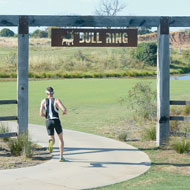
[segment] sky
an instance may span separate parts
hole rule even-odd
[[[0,15],[95,15],[95,10],[100,4],[102,0],[0,0]],[[132,16],[190,16],[190,0],[179,0],[181,1],[173,0],[119,0],[126,4],[126,8],[121,12],[117,15]]]

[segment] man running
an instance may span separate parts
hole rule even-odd
[[[46,92],[47,98],[42,100],[40,108],[40,116],[45,117],[46,119],[46,124],[47,130],[49,137],[49,142],[48,149],[51,154],[53,151],[53,146],[55,142],[54,132],[54,128],[55,129],[59,139],[60,160],[60,161],[64,161],[63,155],[64,145],[63,136],[63,132],[60,120],[59,119],[58,108],[60,108],[62,110],[63,114],[66,114],[67,110],[60,100],[53,97],[54,91],[52,87],[48,87],[46,90]]]

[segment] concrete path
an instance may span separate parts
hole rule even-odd
[[[85,189],[109,185],[134,178],[142,174],[148,170],[150,166],[150,159],[146,154],[131,146],[121,142],[107,138],[90,134],[68,130],[64,130],[65,149],[64,156],[67,161],[65,162],[59,162],[58,140],[56,139],[53,155],[53,159],[43,164],[31,167],[18,169],[2,170],[0,172],[0,184],[2,190],[10,190],[14,189],[25,190],[70,190]],[[48,139],[46,129],[44,126],[34,125],[30,124],[29,127],[30,135],[33,141],[43,146],[47,146]],[[14,129],[15,124],[9,123]]]

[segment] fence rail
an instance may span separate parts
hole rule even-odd
[[[184,121],[190,121],[190,117],[178,116],[170,116],[170,120]]]
[[[17,100],[0,100],[0,105],[7,104],[17,104]]]
[[[8,133],[0,133],[0,138],[14,137],[18,135],[17,134],[16,132],[10,132]]]
[[[187,117],[181,116],[170,116],[170,120],[183,121],[190,121],[190,117],[185,116]],[[170,105],[190,105],[190,101],[183,101],[175,100],[171,100],[170,103]]]
[[[190,105],[190,101],[182,101],[174,100],[176,101],[172,100],[170,101],[170,105]]]
[[[175,136],[181,136],[186,137],[190,137],[190,133],[180,132],[170,132],[170,135]]]
[[[2,116],[4,117],[0,117],[0,121],[5,121],[18,120],[17,116]]]
[[[66,15],[62,16],[42,15],[27,15],[29,24],[29,26],[59,26],[64,27],[62,26],[73,27],[128,27],[144,27],[142,26],[149,27],[155,27],[159,26],[161,17],[159,16],[92,16],[76,16]],[[172,27],[190,27],[190,17],[188,16],[170,16],[169,19],[169,26]],[[18,26],[19,20],[20,15],[0,15],[0,26]]]
[[[2,116],[4,117],[0,117],[0,121],[7,121],[16,120],[19,118],[16,116]],[[18,100],[0,100],[0,105],[15,104],[19,103],[16,101]]]

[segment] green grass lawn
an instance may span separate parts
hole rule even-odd
[[[156,90],[156,79],[145,79],[139,78],[137,79],[76,79],[52,80],[30,81],[29,84],[29,122],[35,124],[44,124],[45,123],[44,119],[39,116],[39,109],[41,100],[45,97],[45,89],[49,86],[53,86],[55,90],[55,96],[61,99],[68,110],[68,114],[64,116],[61,116],[62,124],[64,128],[97,134],[104,135],[104,130],[106,127],[113,126],[118,127],[118,123],[125,120],[131,119],[131,112],[128,106],[128,102],[121,105],[119,101],[121,97],[123,98],[127,96],[128,91],[136,82],[143,81],[151,82],[153,90]],[[163,190],[185,190],[190,189],[189,171],[190,165],[189,155],[179,156],[176,153],[163,150],[153,150],[157,145],[150,146],[149,141],[143,148],[141,146],[141,145],[133,143],[132,145],[142,148],[150,157],[153,163],[151,169],[146,173],[134,179],[128,181],[97,189],[114,190]],[[170,92],[171,99],[178,100],[190,100],[190,94],[189,81],[172,80],[170,85],[171,89],[171,94]],[[0,81],[0,100],[9,99],[16,99],[16,81],[6,82]],[[16,105],[1,105],[0,115],[16,115]],[[176,157],[175,161],[170,159]],[[169,160],[168,157],[168,152],[170,153]],[[176,170],[172,171],[174,167]]]
[[[54,80],[32,81],[29,82],[29,122],[36,124],[44,124],[44,119],[39,116],[39,109],[41,100],[45,97],[45,89],[49,86],[53,86],[55,91],[55,97],[60,98],[68,110],[68,114],[64,116],[60,116],[63,123],[63,127],[65,128],[77,130],[94,133],[101,129],[101,127],[111,124],[115,124],[121,120],[127,119],[130,115],[130,112],[127,108],[126,104],[121,106],[119,102],[120,97],[126,97],[128,91],[136,82],[142,79],[72,79],[70,80]],[[0,99],[16,99],[16,82],[0,82],[0,89],[2,89],[0,95]],[[2,105],[2,109],[0,111],[0,115],[16,114],[16,105]]]

